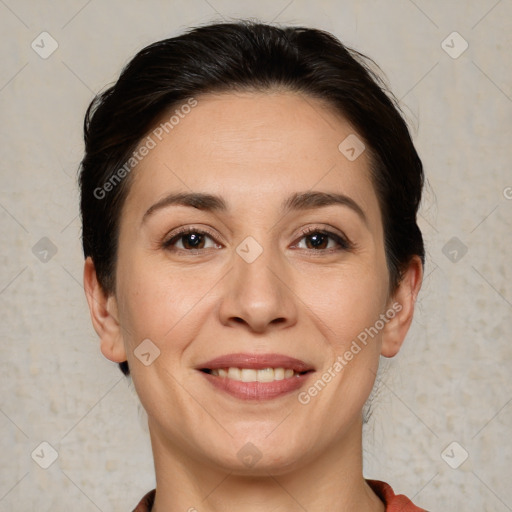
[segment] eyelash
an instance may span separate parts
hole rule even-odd
[[[299,241],[311,234],[318,234],[329,237],[335,241],[339,246],[338,248],[334,248],[318,250],[314,249],[305,249],[314,252],[327,252],[346,251],[352,249],[353,247],[352,243],[346,237],[332,232],[328,230],[315,227],[304,228],[300,233]]]
[[[186,235],[191,234],[207,235],[213,240],[215,240],[215,236],[210,232],[206,230],[193,228],[194,227],[189,227],[185,228],[182,228],[172,235],[172,237],[162,243],[162,247],[165,249],[170,250],[185,251],[183,252],[195,253],[205,249],[194,249],[190,250],[184,249],[174,249],[173,246],[175,242]]]
[[[314,227],[310,227],[302,230],[299,235],[300,236],[299,241],[311,234],[317,234],[329,237],[337,243],[339,247],[337,248],[321,249],[305,249],[306,251],[310,251],[316,253],[328,253],[340,251],[347,251],[353,248],[353,244],[345,237],[324,229]],[[205,229],[197,229],[192,227],[180,228],[177,232],[173,233],[172,237],[166,240],[162,244],[162,248],[173,251],[180,251],[195,254],[206,249],[176,249],[173,247],[175,243],[186,235],[191,234],[206,235],[209,237],[216,243],[214,234]]]

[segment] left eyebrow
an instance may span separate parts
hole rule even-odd
[[[368,226],[368,220],[362,208],[351,198],[343,194],[319,192],[320,191],[307,191],[309,192],[297,193],[294,194],[283,202],[282,207],[283,212],[287,213],[291,211],[305,210],[335,205],[340,205],[345,206],[353,210],[361,219]]]

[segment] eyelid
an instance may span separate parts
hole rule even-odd
[[[163,248],[169,249],[172,245],[171,243],[176,239],[178,239],[182,236],[191,233],[196,233],[202,235],[206,235],[209,237],[217,244],[224,245],[218,241],[219,236],[211,231],[207,228],[201,228],[191,225],[178,228],[166,234],[161,244]],[[192,250],[188,250],[187,252],[192,252]],[[205,249],[199,249],[200,251]]]
[[[298,238],[296,238],[296,241],[299,241],[306,236],[313,233],[319,233],[327,236],[333,239],[337,242],[341,249],[333,249],[336,250],[349,250],[354,248],[355,244],[341,231],[331,226],[327,225],[316,225],[307,227],[300,230]],[[323,252],[319,250],[311,249],[311,251],[318,252]],[[330,249],[323,250],[328,252],[333,250],[332,248]],[[293,244],[296,245],[296,242]]]

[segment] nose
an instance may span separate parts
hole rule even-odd
[[[269,330],[289,327],[297,323],[297,303],[285,264],[273,251],[266,249],[253,261],[249,262],[235,252],[232,270],[226,275],[219,313],[222,324],[228,326],[244,325],[249,331],[256,333],[262,333]]]

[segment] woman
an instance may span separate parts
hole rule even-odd
[[[380,356],[393,357],[399,350],[409,328],[422,279],[424,250],[416,219],[423,183],[422,165],[400,113],[360,54],[348,49],[328,33],[306,28],[279,28],[254,22],[208,25],[144,48],[125,68],[116,84],[93,100],[85,120],[85,152],[80,175],[85,287],[93,324],[101,340],[101,352],[130,375],[147,414],[156,473],[156,489],[145,496],[135,510],[142,511],[298,510],[421,511],[384,482],[364,479],[362,471],[362,410],[374,384]]]

